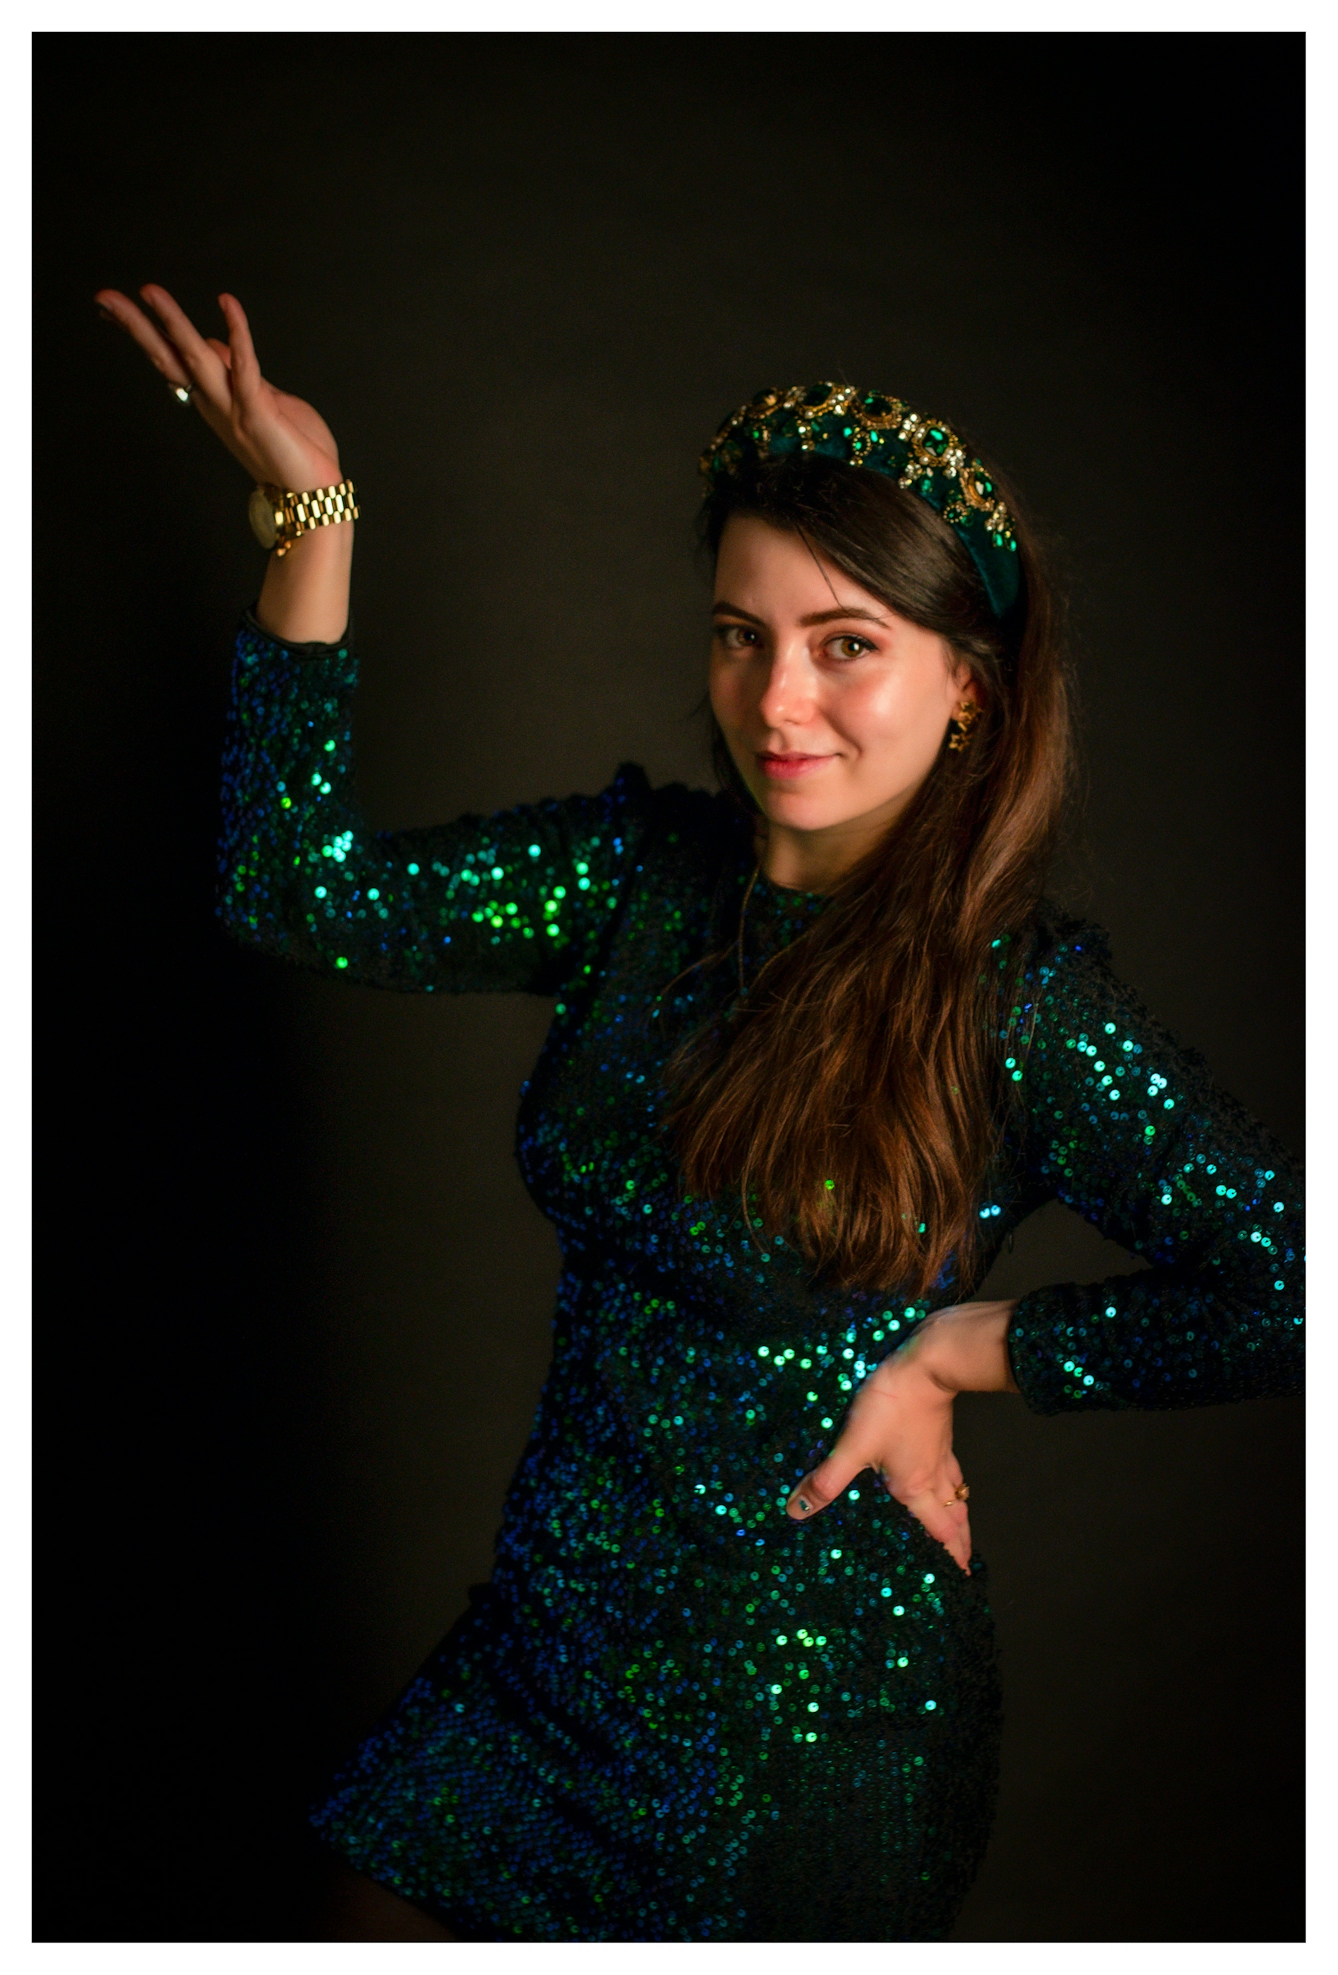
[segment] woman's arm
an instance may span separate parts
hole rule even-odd
[[[295,644],[335,642],[346,634],[349,621],[349,603],[354,523],[350,523],[311,530],[298,539],[281,560],[271,553],[254,615],[258,625],[279,640]]]
[[[295,646],[272,638],[252,618],[239,634],[224,757],[223,833],[220,849],[220,914],[235,936],[293,961],[396,990],[558,992],[590,971],[620,903],[651,820],[655,801],[641,770],[626,766],[603,794],[541,803],[422,829],[370,831],[354,798],[351,705],[358,669],[352,644]]]
[[[801,1520],[825,1508],[863,1468],[871,1468],[965,1569],[970,1555],[969,1521],[952,1444],[952,1404],[957,1391],[1020,1391],[1032,1410],[1179,1407],[1297,1391],[1301,1381],[1303,1306],[1300,1174],[1287,1152],[1215,1085],[1198,1056],[1178,1045],[1106,967],[1094,936],[1078,929],[1053,944],[1032,970],[1021,1015],[1020,1086],[1029,1177],[1152,1264],[1147,1270],[1092,1285],[1051,1285],[1011,1302],[969,1303],[935,1312],[860,1385],[832,1453],[793,1490],[787,1513]]]
[[[625,769],[602,796],[541,804],[433,829],[372,833],[354,801],[350,709],[357,662],[347,635],[353,523],[315,528],[269,562],[257,607],[239,636],[225,751],[220,913],[237,937],[310,966],[391,988],[559,991],[589,969],[613,915],[648,818],[652,797],[639,770]],[[309,404],[276,390],[262,377],[242,305],[231,295],[220,296],[229,341],[202,337],[166,290],[149,284],[139,292],[151,316],[120,292],[106,288],[96,298],[173,388],[190,389],[196,410],[254,481],[305,492],[343,479],[337,446],[327,424]]]
[[[166,290],[148,283],[139,292],[156,321],[118,290],[104,289],[94,298],[104,313],[128,333],[171,386],[192,391],[191,400],[205,422],[255,481],[302,493],[337,484],[343,479],[337,447],[327,424],[310,404],[277,390],[262,377],[242,304],[227,293],[218,298],[228,329],[228,342],[202,336]],[[339,640],[348,625],[353,522],[310,530],[281,557],[271,554],[256,613],[258,623],[277,638],[296,643]]]
[[[1007,1338],[1012,1369],[1028,1406],[1042,1412],[1097,1408],[1173,1408],[1298,1391],[1302,1373],[1303,1287],[1302,1182],[1297,1162],[1214,1083],[1200,1057],[1179,1045],[1105,965],[1099,936],[1079,927],[1057,939],[1033,969],[1023,1030],[1035,1018],[1034,1036],[1020,1067],[1029,1177],[1149,1263],[1149,1269],[1091,1285],[1050,1286],[1021,1297]]]

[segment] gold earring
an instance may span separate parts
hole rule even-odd
[[[952,716],[952,723],[957,730],[951,733],[948,742],[949,751],[961,751],[968,743],[974,724],[978,718],[981,710],[979,704],[973,700],[963,699],[958,705]]]

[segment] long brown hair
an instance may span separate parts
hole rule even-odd
[[[700,538],[713,558],[731,515],[748,514],[801,535],[891,609],[943,637],[974,674],[984,706],[963,750],[943,748],[930,775],[884,838],[843,878],[810,926],[768,961],[728,1020],[708,1027],[681,1048],[669,1068],[675,1091],[667,1121],[690,1196],[712,1198],[737,1190],[752,1228],[791,1241],[820,1277],[855,1288],[894,1288],[922,1297],[953,1258],[967,1286],[976,1274],[981,1189],[1003,1128],[1011,1082],[999,1036],[1008,1029],[1023,937],[1032,925],[1068,782],[1071,748],[1068,686],[1055,601],[1030,529],[1010,498],[1022,567],[1022,599],[1003,624],[992,613],[979,575],[962,541],[924,501],[879,473],[810,454],[767,462],[716,483],[701,513]],[[713,752],[722,784],[757,813],[717,727]]]

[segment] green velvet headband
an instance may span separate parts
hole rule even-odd
[[[1020,583],[1017,544],[1008,510],[981,461],[968,458],[961,442],[944,424],[920,416],[897,398],[828,382],[764,390],[726,419],[700,461],[707,482],[761,460],[797,452],[813,452],[881,472],[924,499],[949,523],[969,550],[996,616],[1002,618],[1018,598]]]

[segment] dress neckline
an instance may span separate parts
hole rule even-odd
[[[748,912],[764,906],[772,918],[796,912],[805,914],[819,910],[832,894],[783,885],[767,878],[761,870],[753,830],[753,819],[736,816],[735,821],[740,828],[736,839],[738,880],[748,896]]]
[[[816,906],[826,902],[830,894],[782,885],[768,879],[759,870],[753,884],[753,899],[760,900],[767,899],[780,906]]]

